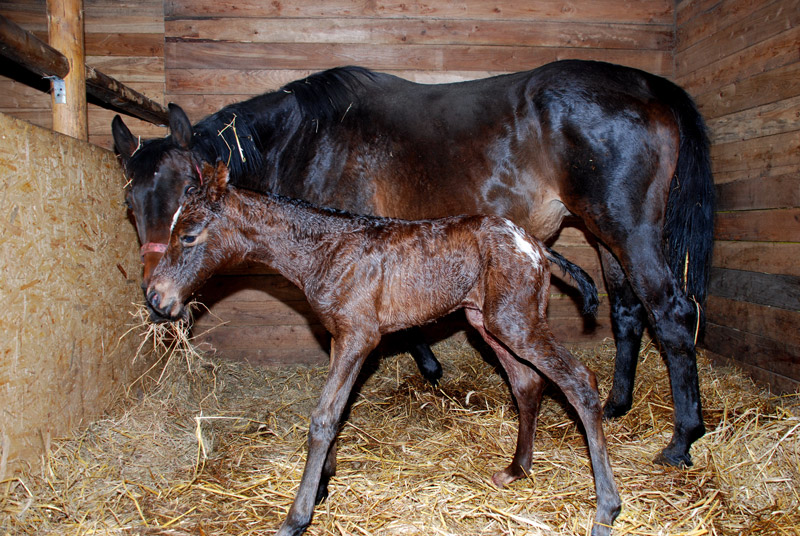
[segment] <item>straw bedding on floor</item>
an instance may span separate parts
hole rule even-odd
[[[274,533],[287,512],[302,473],[309,419],[328,367],[257,368],[192,351],[191,347],[155,341],[150,333],[139,352],[160,351],[167,366],[150,374],[159,380],[140,382],[121,400],[117,410],[78,435],[55,441],[42,469],[15,476],[0,483],[0,534],[90,535],[94,534],[237,535]],[[499,490],[491,484],[490,476],[510,462],[516,439],[516,410],[507,386],[485,351],[479,352],[468,342],[448,339],[433,348],[445,367],[438,389],[424,383],[408,354],[384,355],[370,361],[339,437],[338,474],[331,482],[329,499],[317,508],[309,535],[584,535],[590,532],[595,507],[593,482],[585,442],[571,410],[556,389],[547,389],[536,440],[534,465],[528,478]],[[797,397],[773,397],[736,370],[711,366],[701,353],[699,365],[707,435],[693,446],[694,467],[683,470],[651,463],[671,435],[671,401],[665,367],[656,346],[649,343],[641,352],[634,408],[627,416],[605,424],[612,463],[624,506],[613,528],[616,535],[795,535],[800,533],[800,407]],[[607,393],[613,368],[613,343],[606,341],[594,348],[574,351],[599,375],[601,397]]]

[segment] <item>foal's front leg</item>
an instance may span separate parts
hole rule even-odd
[[[320,484],[324,473],[330,471],[331,463],[328,456],[335,456],[335,450],[332,450],[338,430],[340,420],[354,383],[367,356],[377,345],[380,338],[376,330],[375,334],[356,334],[337,337],[333,350],[329,373],[316,408],[312,414],[308,439],[309,448],[305,467],[299,488],[288,515],[276,536],[293,536],[302,534],[311,522]],[[329,478],[331,474],[326,474],[325,479]]]

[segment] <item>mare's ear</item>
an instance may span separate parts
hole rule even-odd
[[[180,147],[188,150],[192,140],[192,126],[185,112],[176,104],[170,102],[168,106],[169,112],[169,123],[171,135],[176,144]]]
[[[222,198],[227,192],[228,187],[229,173],[228,168],[222,160],[219,160],[215,167],[204,161],[202,172],[203,180],[207,185],[207,194],[210,201],[215,202]]]
[[[115,150],[125,163],[131,157],[138,147],[138,142],[118,114],[112,119],[112,131]]]

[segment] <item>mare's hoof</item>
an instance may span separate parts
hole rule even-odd
[[[426,366],[420,369],[423,376],[429,383],[435,387],[438,386],[439,381],[443,375],[443,370],[441,366],[438,362],[434,363],[438,366]]]
[[[681,469],[691,467],[693,464],[691,457],[688,453],[680,454],[675,454],[669,453],[666,449],[659,453],[653,460],[655,464],[673,466]]]
[[[329,494],[327,485],[319,486],[315,499],[315,505],[319,505],[326,500]]]
[[[603,412],[603,420],[609,420],[621,417],[627,414],[631,407],[630,405],[618,405],[609,401],[604,405]]]

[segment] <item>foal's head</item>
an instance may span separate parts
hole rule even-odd
[[[202,171],[203,186],[187,195],[185,202],[178,208],[173,220],[167,249],[155,269],[146,291],[147,301],[156,313],[167,319],[175,320],[185,316],[184,303],[193,292],[221,266],[232,260],[226,250],[225,244],[230,240],[219,216],[224,198],[228,195],[228,169],[221,160],[215,168],[204,162]]]

